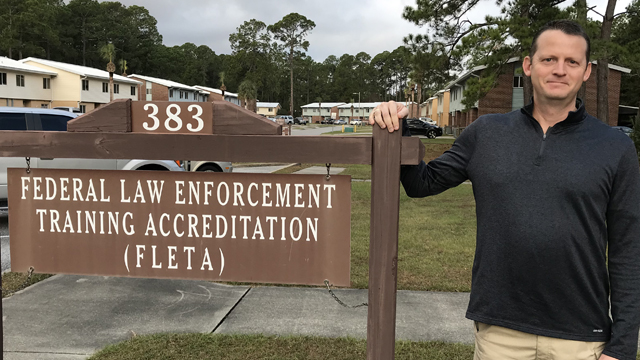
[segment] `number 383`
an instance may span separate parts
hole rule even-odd
[[[180,118],[181,110],[180,106],[176,104],[169,104],[166,109],[166,120],[164,120],[164,127],[169,131],[176,132],[181,130],[183,126],[183,120]],[[204,127],[204,122],[200,117],[203,113],[202,107],[198,105],[189,105],[187,109],[190,113],[192,119],[195,120],[196,126],[191,123],[187,123],[186,126],[187,130],[194,132],[200,132]],[[152,124],[146,120],[143,124],[143,128],[148,131],[155,131],[160,127],[161,121],[157,116],[159,110],[157,105],[152,103],[144,104],[144,110],[148,112],[150,108],[152,112],[146,115],[153,120]]]

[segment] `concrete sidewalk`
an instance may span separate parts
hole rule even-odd
[[[338,304],[324,288],[264,287],[230,286],[201,281],[166,280],[56,275],[3,300],[4,358],[10,360],[42,359],[46,360],[85,359],[105,346],[126,340],[133,336],[164,332],[186,333],[191,332],[228,334],[307,335],[366,338],[367,307],[349,309]],[[399,291],[397,297],[397,315],[396,328],[397,338],[416,341],[439,340],[450,342],[473,343],[472,323],[464,318],[469,294],[410,291]],[[367,290],[339,289],[334,292],[344,302],[355,305],[367,301]]]

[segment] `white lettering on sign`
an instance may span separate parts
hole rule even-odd
[[[143,109],[148,112],[147,117],[154,121],[151,123],[147,121],[143,122],[143,128],[148,131],[155,131],[159,129],[162,122],[165,129],[171,132],[177,132],[183,129],[184,122],[180,116],[181,114],[181,107],[177,104],[170,104],[166,109],[166,115],[167,117],[163,123],[157,116],[158,115],[159,109],[157,105],[152,103],[148,103],[144,105]],[[191,119],[194,120],[195,126],[190,122],[186,124],[186,128],[188,131],[196,133],[202,131],[204,127],[204,120],[200,117],[203,113],[203,108],[199,105],[193,104],[188,106],[188,110],[191,114]]]

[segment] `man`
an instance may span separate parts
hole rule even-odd
[[[533,102],[519,111],[481,116],[463,131],[450,150],[428,164],[402,167],[401,180],[408,195],[414,197],[434,195],[471,179],[477,206],[477,247],[472,272],[472,287],[467,317],[475,322],[476,342],[475,359],[563,359],[635,360],[636,356],[640,316],[640,170],[635,148],[631,140],[585,112],[584,103],[576,97],[578,90],[591,74],[589,38],[580,26],[570,21],[563,20],[547,23],[534,38],[530,53],[523,61],[523,70],[533,83]],[[390,102],[379,105],[371,115],[370,122],[392,131],[400,129],[400,120],[409,113],[402,105]]]

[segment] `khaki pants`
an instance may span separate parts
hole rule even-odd
[[[567,340],[534,335],[498,326],[474,322],[475,340],[475,351],[474,360],[598,360],[605,346],[605,342],[588,342]]]

